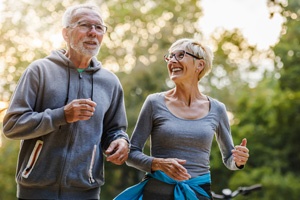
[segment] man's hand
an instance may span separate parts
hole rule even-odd
[[[68,123],[72,123],[81,120],[89,120],[93,115],[95,111],[96,103],[90,99],[75,99],[64,107],[65,116],[66,120]]]
[[[107,156],[106,160],[113,163],[117,165],[121,165],[127,160],[129,151],[129,145],[127,141],[123,138],[118,138],[120,139],[117,139],[112,142],[111,143],[105,152],[105,153]]]

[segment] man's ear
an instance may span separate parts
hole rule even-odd
[[[65,41],[68,42],[69,38],[67,28],[63,28],[62,31],[62,35]]]

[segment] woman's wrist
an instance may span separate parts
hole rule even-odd
[[[154,171],[160,170],[162,168],[160,167],[161,165],[160,166],[161,158],[154,158],[152,161],[152,163],[151,170]]]

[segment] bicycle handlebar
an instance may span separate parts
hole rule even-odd
[[[239,189],[241,194],[242,193],[244,195],[246,195],[252,192],[253,191],[254,191],[258,190],[262,188],[262,185],[260,184],[255,184],[257,185],[253,185],[248,187],[240,187]]]
[[[228,200],[234,197],[235,197],[240,194],[244,195],[244,196],[249,194],[253,191],[254,191],[258,190],[262,188],[262,185],[260,184],[256,184],[248,187],[240,187],[236,190],[232,192],[230,189],[224,189],[222,190],[222,194],[217,194],[213,192],[212,191],[212,196],[217,199],[223,199]]]

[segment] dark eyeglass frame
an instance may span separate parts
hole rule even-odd
[[[80,22],[76,22],[66,27],[67,28],[74,28],[78,27],[78,28],[87,32],[92,30],[92,27],[94,27],[96,32],[100,34],[105,34],[107,31],[107,26],[106,26],[102,24],[94,24],[84,21],[78,21]]]
[[[184,59],[183,58],[186,54],[193,57],[194,58],[200,60],[200,59],[204,59],[203,57],[199,57],[184,50],[177,50],[173,53],[172,53],[164,55],[164,60],[167,62],[169,62],[174,56],[177,61]],[[180,58],[178,59],[176,55],[177,52],[181,52],[183,54],[182,58]]]

